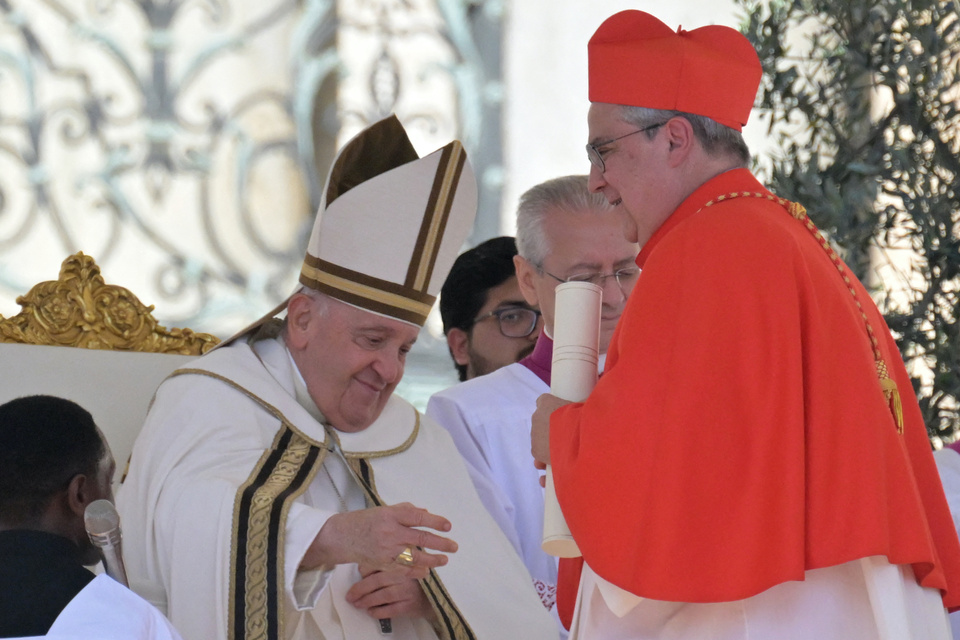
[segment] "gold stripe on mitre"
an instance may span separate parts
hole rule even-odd
[[[370,276],[321,259],[307,253],[301,271],[300,280],[301,284],[358,307],[418,325],[423,326],[435,300],[435,297],[399,284]]]
[[[460,179],[467,158],[460,141],[453,141],[442,149],[441,156],[432,188],[429,197],[405,282],[408,287],[418,291],[426,291],[429,286]]]

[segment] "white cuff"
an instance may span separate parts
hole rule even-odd
[[[319,510],[296,502],[291,505],[287,520],[284,549],[284,580],[288,598],[293,602],[298,611],[312,609],[316,604],[320,594],[327,583],[333,567],[323,567],[307,570],[300,570],[300,565],[314,540],[325,523],[335,512]]]

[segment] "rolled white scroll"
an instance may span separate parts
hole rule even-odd
[[[554,342],[551,379],[551,393],[559,398],[573,402],[580,402],[586,399],[597,382],[598,372],[602,289],[596,285],[584,282],[568,282],[557,286],[554,328]],[[548,464],[546,471],[546,481],[543,537],[541,547],[548,554],[559,557],[577,557],[581,555],[577,546],[571,535],[557,501],[553,483],[552,470]]]

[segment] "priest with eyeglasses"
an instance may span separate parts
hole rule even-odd
[[[576,281],[591,282],[602,288],[600,348],[601,364],[612,334],[640,272],[635,263],[639,246],[623,238],[619,216],[601,195],[589,193],[586,176],[565,176],[536,185],[521,196],[517,214],[517,255],[514,260],[520,288],[528,304],[539,307],[543,318],[543,329],[531,354],[516,363],[434,394],[429,402],[426,413],[448,430],[471,469],[476,488],[484,502],[524,560],[543,603],[556,620],[558,638],[567,636],[556,615],[557,559],[546,554],[540,547],[543,522],[544,497],[530,451],[530,418],[535,409],[537,397],[550,389],[556,287],[562,282]]]

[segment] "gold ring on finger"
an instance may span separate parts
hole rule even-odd
[[[403,551],[396,556],[395,561],[397,563],[406,566],[411,566],[414,564],[413,551],[411,547],[407,546]]]

